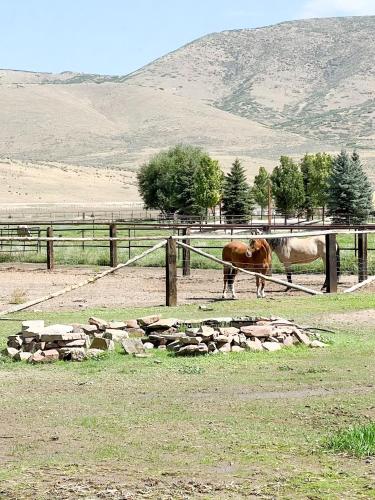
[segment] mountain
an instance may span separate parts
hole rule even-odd
[[[336,151],[343,147],[357,147],[371,170],[375,175],[375,136],[374,127],[375,105],[375,16],[294,21],[258,29],[226,31],[205,36],[159,59],[131,74],[123,76],[91,75],[68,72],[56,74],[0,70],[0,158],[37,162],[60,162],[69,165],[135,169],[151,154],[179,142],[187,142],[205,147],[227,167],[236,156],[242,158],[251,176],[261,164],[271,168],[282,153],[299,157],[306,152],[321,151]]]

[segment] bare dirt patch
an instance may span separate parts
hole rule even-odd
[[[165,270],[161,268],[146,268],[136,267],[125,268],[94,283],[34,307],[43,311],[66,310],[73,311],[89,308],[106,307],[115,308],[128,307],[157,306],[165,304]],[[23,265],[0,265],[0,277],[2,285],[0,295],[0,306],[4,308],[9,305],[15,290],[23,291],[26,300],[32,300],[73,284],[83,281],[96,273],[99,270],[88,267],[60,267],[53,271],[47,271],[44,266],[27,264]],[[222,292],[222,272],[218,270],[192,270],[191,277],[182,277],[180,271],[178,282],[178,300],[180,304],[204,303],[220,299]],[[236,283],[236,291],[239,299],[254,298],[255,294],[255,284],[253,279],[240,275]],[[294,276],[295,283],[305,285],[319,291],[324,280],[323,275],[311,275],[306,274]],[[285,287],[269,282],[266,287],[268,298],[274,298],[286,296]],[[342,290],[356,282],[356,276],[343,276],[340,288]],[[306,295],[301,291],[289,291],[287,296]],[[371,285],[365,289],[371,289]]]

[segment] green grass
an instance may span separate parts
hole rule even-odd
[[[327,447],[332,450],[339,453],[345,453],[357,457],[366,457],[375,456],[375,422],[373,422],[368,424],[352,427],[338,431],[337,433],[330,437],[327,443]]]

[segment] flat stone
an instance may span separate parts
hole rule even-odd
[[[137,328],[135,329],[139,328],[139,324],[138,324],[137,320],[127,320],[126,323],[126,328]]]
[[[285,347],[289,347],[293,346],[296,341],[297,340],[293,337],[289,335],[283,339],[283,344]]]
[[[263,345],[263,349],[267,351],[272,352],[280,350],[282,348],[282,344],[281,344],[277,342],[268,342],[268,341],[261,344]]]
[[[110,321],[108,324],[108,329],[121,330],[122,330],[126,329],[127,325],[125,322],[117,321]]]
[[[22,327],[22,332],[30,331],[36,329],[34,330],[38,333],[39,330],[44,328],[45,326],[44,320],[30,320],[26,321],[23,321],[22,324],[21,329]]]
[[[188,337],[186,336],[179,339],[182,345],[198,345],[202,343],[202,337]]]
[[[57,341],[58,347],[88,347],[88,338],[86,339],[80,339],[68,341]]]
[[[108,350],[114,350],[114,341],[106,338],[94,338],[90,346],[90,349],[98,349],[107,351]]]
[[[231,344],[228,342],[224,344],[218,348],[219,352],[224,353],[231,352]]]
[[[328,347],[328,344],[322,342],[318,340],[314,340],[308,345],[312,348],[321,348]]]
[[[272,336],[273,332],[272,328],[268,326],[256,325],[250,325],[248,326],[242,326],[240,330],[245,336],[249,337],[266,338]]]
[[[206,325],[202,325],[198,330],[198,335],[203,339],[208,340],[212,339],[212,338],[215,333],[215,332],[214,328],[211,327]]]
[[[65,348],[67,347],[59,349],[60,357],[61,359],[74,361],[78,361],[78,362],[82,361],[86,359],[86,350],[83,348],[77,347]]]
[[[178,320],[173,318],[167,318],[165,319],[160,319],[152,324],[147,326],[147,330],[153,330],[151,331],[158,330],[167,330],[177,325],[178,324]]]
[[[89,334],[91,334],[98,331],[98,329],[96,325],[81,325],[81,329],[82,329],[84,333]]]
[[[215,339],[215,341],[219,344],[224,344],[229,343],[229,345],[232,341],[232,335],[218,335]]]
[[[9,336],[8,338],[7,345],[8,347],[12,347],[16,349],[20,349],[22,347],[23,341],[22,337],[18,335],[14,336]]]
[[[297,329],[295,329],[294,334],[297,339],[302,343],[307,346],[311,343],[310,339],[308,335],[302,332]]]
[[[68,334],[72,333],[74,329],[72,325],[58,324],[54,324],[52,325],[46,326],[42,332],[42,334],[53,334],[57,335],[64,334]],[[82,333],[78,333],[75,335],[82,335]]]
[[[143,345],[146,350],[150,350],[154,349],[154,344],[150,342],[145,342]]]
[[[27,352],[19,351],[14,357],[13,359],[19,361],[28,361],[28,360],[32,355],[32,353]]]
[[[261,351],[263,350],[262,343],[258,338],[254,338],[254,340],[252,340],[248,339],[246,343],[246,348],[252,352]]]
[[[104,331],[109,326],[107,321],[103,319],[96,317],[91,317],[88,322],[90,323],[88,324],[94,325],[98,328],[97,329]]]
[[[129,336],[128,332],[125,331],[120,329],[107,329],[103,335],[104,338],[113,340],[113,341],[117,342],[121,342],[124,338],[128,338]]]
[[[186,338],[186,334],[182,332],[177,332],[173,334],[157,333],[150,333],[149,336],[150,339],[153,340],[160,342],[164,341],[169,342],[181,339],[182,338]]]
[[[148,316],[142,317],[136,320],[137,323],[142,327],[146,327],[157,322],[161,319],[161,316],[159,315],[152,315]]]
[[[166,347],[168,351],[176,352],[177,351],[182,347],[182,343],[178,340],[177,340],[168,344]]]
[[[245,350],[245,349],[239,346],[235,345],[233,347],[232,345],[231,351],[234,352],[244,352]]]
[[[239,329],[235,327],[219,327],[218,330],[220,334],[221,335],[228,336],[232,336],[240,333],[240,329]]]
[[[194,336],[198,335],[198,333],[200,329],[199,327],[188,327],[185,332],[187,336]]]
[[[35,352],[30,358],[29,356],[28,362],[35,363],[45,363],[54,362],[58,360],[60,355],[58,350],[54,349],[49,349],[51,350],[40,351],[40,350]]]
[[[68,333],[54,333],[44,332],[40,334],[39,333],[38,340],[46,342],[65,341],[70,341],[83,339],[84,341],[86,338],[86,333],[72,333],[74,332]]]
[[[133,339],[127,338],[129,339],[123,339],[121,343],[124,350],[126,354],[129,354],[144,353],[145,351],[144,345],[140,339]]]
[[[13,358],[18,354],[19,350],[15,348],[11,347],[7,347],[5,350],[6,354],[11,358]]]
[[[215,318],[207,318],[203,320],[202,319],[202,324],[203,324],[216,327],[228,325],[229,326],[233,319],[232,317],[217,317]]]
[[[127,331],[129,335],[129,337],[142,337],[145,335],[145,331],[141,328],[140,327],[138,328],[128,328]]]
[[[188,345],[184,346],[176,352],[176,355],[181,356],[187,355],[208,354],[208,348],[206,344],[200,344],[196,345]]]
[[[98,358],[104,355],[107,352],[99,349],[91,349],[91,348],[86,350],[86,357],[87,359]]]

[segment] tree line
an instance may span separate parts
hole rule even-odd
[[[154,155],[149,162],[142,165],[137,175],[139,192],[147,208],[160,210],[163,214],[204,215],[220,203],[227,222],[248,223],[256,203],[260,207],[262,212],[268,207],[269,193],[271,193],[274,206],[286,218],[305,213],[308,219],[313,218],[315,210],[326,207],[334,222],[345,223],[362,223],[366,220],[372,209],[372,188],[363,168],[359,155],[355,150],[350,156],[345,150],[335,156],[324,153],[307,154],[298,162],[287,156],[281,156],[279,163],[270,174],[261,166],[252,186],[247,182],[245,171],[238,158],[234,161],[228,174],[224,175],[217,160],[212,159],[206,152],[199,148],[187,145],[179,145]]]

